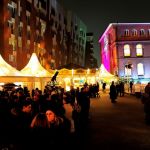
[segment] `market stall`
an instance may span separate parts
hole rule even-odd
[[[25,77],[22,73],[15,68],[10,65],[3,59],[1,55],[0,56],[0,90],[4,89],[2,88],[4,84],[10,83],[14,83],[18,85],[23,85],[23,83],[28,83],[26,82],[30,83],[34,80],[33,79],[32,77],[28,78],[30,77]]]
[[[28,63],[20,72],[21,72],[23,76],[30,77],[32,77],[33,81],[32,84],[33,82],[33,88],[38,88],[42,90],[44,90],[44,88],[48,81],[50,81],[52,76],[53,76],[53,74],[47,71],[40,63],[35,53],[33,53]]]
[[[100,85],[101,84],[105,82],[107,85],[110,85],[112,81],[117,82],[118,81],[118,77],[116,77],[116,76],[112,74],[107,71],[103,64],[101,64],[99,71],[99,75],[98,76]]]

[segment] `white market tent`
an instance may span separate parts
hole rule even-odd
[[[13,83],[17,84],[18,82],[18,84],[25,83],[23,84],[28,83],[28,86],[32,88],[33,88],[33,79],[32,77],[28,78],[29,77],[24,77],[22,73],[15,68],[10,65],[3,59],[1,55],[0,56],[0,89],[2,89],[2,86],[6,83]]]
[[[99,78],[100,81],[101,79],[102,83],[104,81],[110,83],[113,81],[117,82],[116,81],[119,79],[114,75],[112,74],[107,71],[103,64],[101,64],[99,71],[99,76],[98,74]]]
[[[50,77],[48,78],[52,77],[52,73],[51,75],[50,72],[47,71],[40,63],[35,53],[33,53],[28,63],[20,72],[25,76],[40,77]]]
[[[4,83],[2,84],[9,82],[18,82],[27,81],[27,79],[25,79],[20,71],[19,71],[15,68],[10,65],[3,59],[1,55],[0,56],[0,83]]]
[[[53,74],[47,71],[40,63],[35,53],[33,53],[27,65],[20,71],[24,76],[29,77],[33,77],[33,83],[34,83],[33,87],[36,88],[36,87],[42,90],[44,90],[44,88],[47,83],[48,82],[49,82],[53,75]]]
[[[1,85],[5,83],[11,82],[15,82],[24,83],[22,84],[28,86],[30,90],[36,87],[37,87],[42,90],[43,90],[47,82],[51,80],[52,74],[48,72],[45,68],[41,66],[35,53],[33,53],[29,62],[21,71],[19,71],[10,65],[3,59],[1,55],[0,56],[0,81]]]
[[[0,56],[0,76],[22,76],[22,73],[10,65],[3,59],[1,55]]]
[[[99,74],[99,78],[108,78],[115,77],[115,76],[108,72],[104,66],[105,65],[101,64]]]

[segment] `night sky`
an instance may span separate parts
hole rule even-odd
[[[72,11],[86,24],[88,33],[89,32],[93,32],[94,34],[94,55],[97,59],[98,61],[99,66],[100,64],[100,56],[98,39],[103,33],[107,27],[110,23],[135,23],[150,22],[150,8],[148,4],[149,0],[56,0],[61,3],[62,3],[64,7]]]

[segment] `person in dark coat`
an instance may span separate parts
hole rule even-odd
[[[81,88],[81,91],[79,97],[78,102],[81,107],[81,113],[80,111],[81,119],[81,124],[85,125],[86,124],[87,124],[89,117],[90,103],[90,98],[89,93],[88,89],[89,91],[88,87],[85,87]]]
[[[112,81],[112,83],[110,87],[110,91],[109,95],[110,93],[110,98],[112,103],[115,103],[117,98],[117,92],[116,87],[114,83],[114,81]]]
[[[145,119],[145,123],[148,125],[150,125],[150,81],[146,86],[144,90],[144,105]]]
[[[26,99],[28,100],[24,100],[22,103],[21,112],[19,114],[19,118],[18,116],[19,121],[18,124],[18,128],[25,129],[30,128],[30,125],[33,118],[32,109],[32,100],[30,99]]]
[[[130,81],[130,93],[132,93],[133,87],[133,83],[134,82]]]
[[[105,81],[102,85],[103,92],[105,92],[106,86],[106,85]]]

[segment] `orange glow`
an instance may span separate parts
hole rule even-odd
[[[43,40],[40,44],[40,48],[45,48],[45,42]]]

